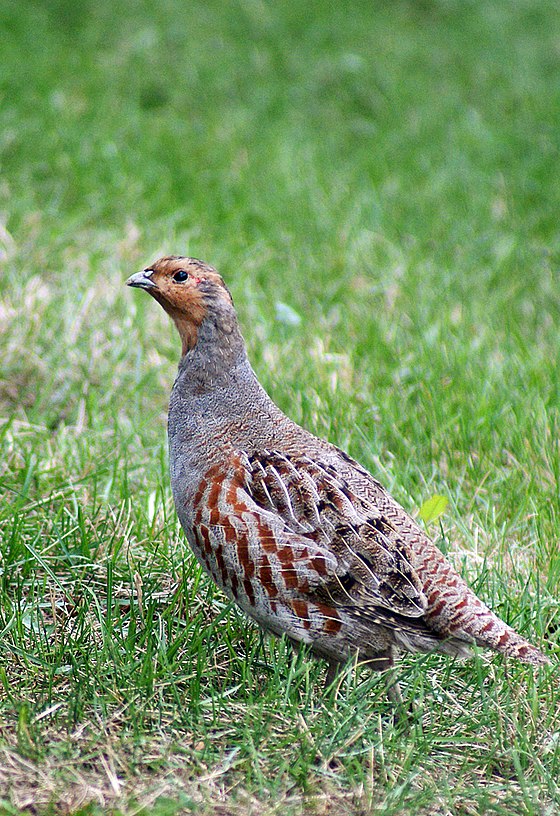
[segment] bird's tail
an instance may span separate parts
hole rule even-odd
[[[443,557],[439,551],[434,547],[435,552],[429,553],[428,557],[418,571],[424,583],[424,590],[428,603],[424,618],[430,627],[442,635],[465,642],[470,642],[515,658],[522,662],[538,666],[551,663],[550,659],[491,611],[474,593]]]

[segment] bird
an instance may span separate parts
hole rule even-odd
[[[163,307],[177,328],[183,349],[169,402],[168,427],[170,481],[177,515],[195,557],[221,590],[268,633],[286,637],[298,648],[305,643],[313,655],[328,661],[326,684],[332,684],[342,666],[352,658],[380,673],[392,668],[399,654],[436,652],[467,658],[478,645],[537,667],[550,663],[549,658],[491,611],[471,589],[420,526],[369,471],[342,450],[297,425],[278,408],[261,385],[248,359],[232,297],[221,275],[212,266],[195,258],[172,255],[163,257],[127,279],[127,285],[145,290]],[[391,700],[403,701],[397,680],[387,687]]]

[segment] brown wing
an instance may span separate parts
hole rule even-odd
[[[419,579],[413,567],[406,543],[391,523],[378,509],[355,494],[331,465],[302,456],[294,457],[274,451],[263,451],[248,457],[245,489],[258,506],[281,517],[287,529],[333,555],[339,564],[335,577],[331,574],[315,592],[336,606],[380,607],[406,617],[419,617],[424,614],[427,604]]]

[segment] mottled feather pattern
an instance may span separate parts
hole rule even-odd
[[[375,507],[367,507],[337,475],[333,467],[305,456],[292,457],[276,452],[264,451],[249,457],[250,474],[248,488],[250,494],[257,504],[278,514],[287,526],[318,543],[334,554],[345,571],[346,585],[332,588],[331,595],[341,604],[359,601],[385,607],[393,611],[414,616],[422,615],[427,605],[418,577],[411,566],[406,544],[387,520],[380,516]],[[351,580],[352,591],[348,588]]]
[[[257,505],[246,490],[247,471],[240,457],[235,456],[225,471],[212,467],[200,482],[194,500],[194,549],[201,562],[216,583],[246,611],[258,620],[265,628],[278,633],[286,631],[295,639],[310,642],[314,639],[337,634],[342,626],[339,615],[331,605],[320,597],[320,588],[326,575],[335,581],[338,564],[332,553],[288,528],[276,514]]]
[[[550,662],[541,651],[528,642],[491,611],[474,593],[419,526],[369,472],[343,452],[331,446],[339,458],[341,474],[348,479],[353,488],[380,509],[409,544],[412,561],[422,584],[427,603],[424,619],[430,629],[455,641],[460,640],[495,649],[527,663],[541,666]]]
[[[388,523],[368,515],[364,506],[359,514],[345,485],[331,476],[329,468],[304,457],[293,459],[277,452],[264,451],[261,455],[234,455],[226,472],[213,467],[201,481],[194,500],[195,552],[215,582],[268,630],[285,632],[295,639],[309,642],[319,654],[347,656],[360,647],[363,658],[374,659],[382,642],[386,650],[394,642],[417,651],[439,650],[452,654],[467,654],[467,646],[429,629],[420,617],[427,606],[417,575],[398,547],[407,548]],[[376,629],[375,647],[369,650],[364,632],[370,637]]]

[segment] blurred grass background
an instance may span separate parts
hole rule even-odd
[[[167,480],[165,415],[179,349],[169,320],[147,298],[123,288],[125,278],[163,253],[192,254],[218,266],[231,287],[257,374],[280,406],[296,420],[347,449],[376,474],[411,512],[436,492],[451,499],[445,518],[430,530],[480,594],[514,626],[558,655],[559,391],[560,20],[555,2],[436,0],[326,4],[321,2],[90,2],[1,0],[0,145],[0,654],[0,812],[69,813],[290,813],[554,814],[559,810],[560,716],[557,669],[538,673],[486,657],[461,665],[437,656],[406,659],[402,665],[404,684],[418,706],[412,731],[394,728],[379,678],[350,670],[338,700],[322,698],[323,666],[293,655],[283,642],[265,641],[199,574],[176,524]]]

